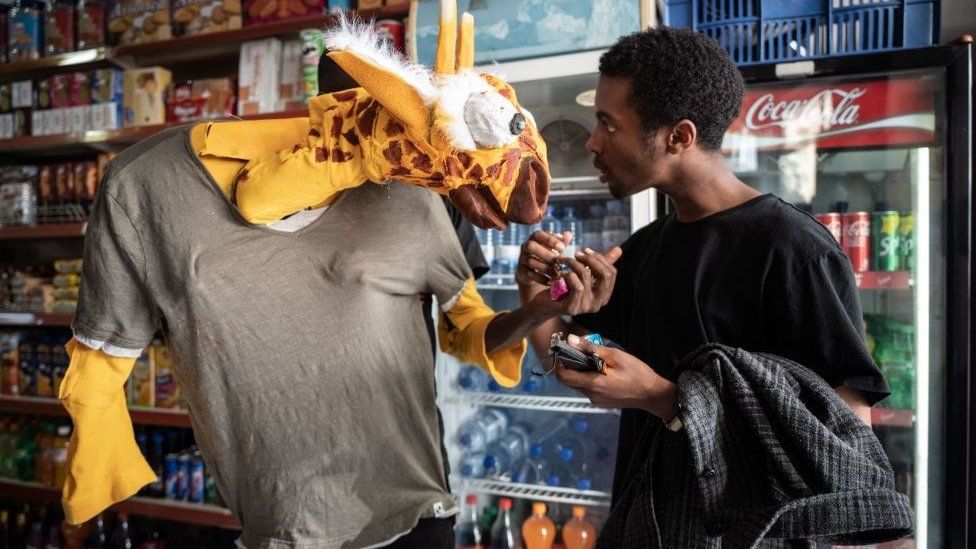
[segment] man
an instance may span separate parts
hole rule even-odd
[[[681,358],[708,342],[786,357],[810,369],[827,381],[864,422],[870,422],[870,406],[889,394],[886,382],[866,349],[856,285],[850,263],[829,232],[807,214],[771,195],[763,195],[737,179],[719,151],[724,133],[739,112],[745,84],[728,54],[710,39],[687,30],[661,28],[624,37],[601,58],[595,106],[598,125],[587,144],[601,178],[615,197],[623,198],[650,188],[667,194],[676,212],[642,229],[604,257],[587,249],[576,256],[592,269],[573,269],[569,285],[594,288],[587,308],[602,307],[596,314],[576,315],[569,324],[560,319],[549,320],[532,333],[532,345],[541,353],[553,332],[597,332],[620,344],[626,351],[598,349],[610,366],[607,376],[558,368],[559,379],[602,407],[623,408],[611,518],[644,513],[635,520],[656,521],[663,545],[689,539],[679,529],[696,531],[694,545],[712,544],[717,539],[703,534],[692,495],[680,502],[648,506],[642,494],[667,490],[673,479],[656,476],[661,456],[649,464],[649,438],[676,418],[674,402]],[[523,247],[516,278],[523,303],[545,290],[553,273],[552,263],[569,238],[536,232]],[[638,470],[649,465],[652,488],[622,503],[622,489],[633,484]]]

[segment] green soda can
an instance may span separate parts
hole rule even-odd
[[[898,271],[901,267],[901,257],[899,253],[899,234],[898,230],[900,217],[898,211],[883,211],[872,213],[872,270],[879,271]]]
[[[302,71],[304,90],[304,94],[306,102],[319,94],[318,71],[318,65],[321,57],[325,51],[324,35],[321,31],[313,29],[307,29],[300,32],[300,37],[303,43],[302,60]]]
[[[915,270],[915,216],[914,212],[902,212],[900,216],[898,231],[899,235],[899,250],[901,258],[901,270],[912,272]]]

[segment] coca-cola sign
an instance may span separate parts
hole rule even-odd
[[[752,88],[747,91],[739,118],[734,122],[726,137],[724,148],[735,149],[746,147],[761,149],[778,149],[807,145],[814,141],[819,148],[837,148],[894,145],[930,144],[935,140],[935,81],[933,77],[921,76],[910,78],[885,79],[811,86]]]

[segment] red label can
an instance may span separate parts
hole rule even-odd
[[[843,226],[841,213],[824,213],[815,216],[817,220],[829,230],[839,244],[842,242],[842,236]]]
[[[871,242],[871,215],[866,211],[843,214],[843,230],[841,243],[844,250],[851,262],[855,272],[865,272],[870,270]]]
[[[394,49],[402,53],[405,51],[404,38],[405,38],[403,21],[388,19],[377,21],[376,28],[381,38],[385,41],[389,42]]]

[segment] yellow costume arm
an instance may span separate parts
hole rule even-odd
[[[499,385],[509,388],[514,387],[521,381],[521,364],[527,349],[527,343],[524,339],[518,344],[489,354],[486,350],[485,339],[486,330],[493,319],[505,313],[497,313],[487,306],[477,291],[475,281],[469,278],[465,284],[454,306],[446,312],[440,312],[439,333],[441,350],[453,355],[466,363],[477,365],[488,371]]]
[[[69,368],[61,386],[59,398],[71,416],[74,428],[68,451],[68,471],[62,494],[62,500],[67,523],[80,524],[90,519],[108,507],[133,495],[144,486],[157,480],[156,474],[146,462],[136,443],[123,387],[136,359],[114,357],[99,350],[90,349],[73,339],[65,345],[71,358]]]

